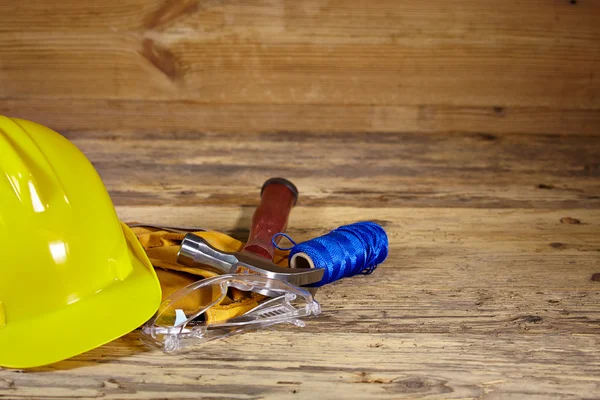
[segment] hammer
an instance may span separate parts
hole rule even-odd
[[[212,266],[219,274],[237,274],[241,273],[258,274],[299,286],[304,286],[319,282],[322,278],[324,270],[315,268],[286,268],[276,265],[273,261],[275,246],[273,242],[278,243],[280,236],[273,241],[273,236],[278,233],[283,233],[287,227],[289,215],[298,198],[298,189],[289,181],[282,178],[271,178],[264,183],[261,190],[261,201],[253,215],[251,228],[248,241],[241,252],[225,252],[215,248],[202,238],[191,233],[186,234],[179,251],[177,261],[181,264],[192,267],[198,264]],[[272,291],[267,288],[259,292],[269,297],[278,296],[279,292]]]

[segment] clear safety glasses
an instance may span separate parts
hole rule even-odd
[[[286,322],[302,327],[306,324],[299,318],[321,314],[320,306],[308,291],[285,282],[258,275],[228,274],[198,281],[179,290],[164,300],[155,316],[142,327],[142,340],[147,344],[161,348],[168,353],[189,345],[202,343],[259,328]],[[224,300],[231,288],[246,292],[278,294],[269,298],[243,315],[216,322],[208,322],[207,311]]]

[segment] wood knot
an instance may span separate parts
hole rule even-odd
[[[560,221],[563,224],[581,224],[581,222],[579,219],[568,217],[563,217],[565,218],[561,218]]]
[[[142,48],[140,54],[152,64],[157,69],[168,78],[171,80],[175,80],[181,78],[181,72],[179,67],[179,63],[175,55],[170,50],[151,39],[147,38],[142,41]]]
[[[564,244],[559,242],[553,242],[555,243],[550,243],[550,247],[551,247],[555,249],[562,250],[567,248],[568,247]]]
[[[451,387],[447,386],[447,382],[443,380],[426,377],[410,377],[405,379],[400,380],[394,379],[392,385],[386,386],[384,388],[385,390],[398,393],[417,393],[440,394],[450,393],[454,391]]]
[[[504,116],[505,112],[505,108],[501,106],[495,106],[494,108],[493,106],[493,111],[496,115],[503,116]]]
[[[596,282],[600,282],[600,273],[595,273],[591,276],[591,280]]]
[[[496,141],[498,140],[498,136],[492,134],[484,133],[478,133],[477,136],[480,139],[484,141]]]
[[[540,189],[551,190],[555,188],[553,185],[542,184],[538,184],[537,187],[538,188]]]
[[[401,381],[404,386],[410,389],[420,389],[426,386],[425,382],[422,379],[418,378],[412,378],[402,381]]]

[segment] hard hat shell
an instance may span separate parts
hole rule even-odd
[[[160,285],[152,266],[136,237],[125,225],[120,223],[110,198],[98,174],[90,162],[70,141],[48,128],[33,122],[0,116],[0,241],[2,248],[0,267],[0,366],[18,368],[35,367],[59,361],[95,348],[136,329],[155,313],[161,301]]]

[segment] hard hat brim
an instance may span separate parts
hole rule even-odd
[[[6,348],[0,349],[0,366],[12,368],[30,368],[54,363],[80,354],[103,345],[128,333],[139,327],[154,315],[161,302],[161,291],[156,274],[140,244],[128,228],[124,226],[124,232],[128,240],[128,249],[133,268],[131,274],[121,281],[116,281],[108,287],[88,297],[57,311],[25,321],[12,322],[7,314],[7,323],[0,331],[0,342],[9,344]]]

